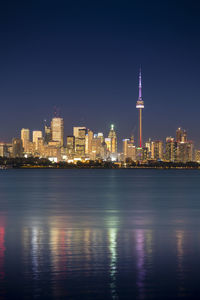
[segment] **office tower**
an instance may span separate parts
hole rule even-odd
[[[38,147],[37,145],[37,151],[41,156],[42,151],[43,153],[44,147],[44,140],[41,136],[41,138],[38,138],[37,143]]]
[[[53,141],[58,142],[60,146],[63,146],[64,129],[64,123],[63,118],[57,117],[56,117],[52,119],[51,124],[52,140]]]
[[[73,136],[67,136],[67,142],[66,146],[67,150],[67,155],[73,155],[75,151],[75,137]]]
[[[94,136],[92,142],[92,150],[91,159],[93,160],[97,159],[101,159],[101,152],[102,142],[100,136],[99,138],[97,134],[94,134]]]
[[[169,161],[173,162],[176,161],[177,153],[177,143],[174,139],[174,138],[171,137],[167,137],[166,140],[165,157],[166,160]]]
[[[86,130],[86,127],[73,127],[73,136],[78,137],[79,137],[79,130],[83,129]]]
[[[144,107],[144,101],[142,99],[142,89],[141,74],[141,70],[140,68],[139,77],[139,95],[138,99],[136,103],[136,107],[139,111],[139,147],[142,148],[142,110]]]
[[[92,131],[88,129],[86,136],[85,145],[85,153],[87,154],[91,154],[92,150],[92,142],[94,134],[93,131]]]
[[[52,136],[51,127],[46,125],[45,124],[45,129],[44,140],[45,144],[47,144],[52,140]]]
[[[108,151],[111,152],[111,138],[105,138],[105,140],[106,146]]]
[[[8,145],[4,143],[0,143],[0,157],[9,157]]]
[[[162,160],[163,158],[163,142],[158,140],[159,141],[153,141],[152,144],[151,149],[152,147],[152,159],[158,160]]]
[[[42,138],[42,131],[33,131],[33,142],[35,145],[35,149],[38,150],[38,139],[41,138]]]
[[[75,127],[74,126],[73,131],[75,138],[75,151],[77,156],[84,156],[85,154],[85,149],[86,133],[86,127]]]
[[[23,147],[22,140],[18,138],[13,138],[12,141],[12,155],[14,158],[19,157],[23,157]]]
[[[147,150],[147,159],[151,159],[151,140],[149,137],[149,140],[145,143],[145,147]]]
[[[24,152],[27,152],[28,145],[30,140],[30,130],[28,129],[23,128],[21,131],[21,135],[22,145],[24,149]]]
[[[176,131],[176,142],[185,142],[183,143],[187,142],[187,134],[186,130],[182,129],[180,126]]]
[[[128,160],[129,159],[133,161],[137,160],[136,159],[136,147],[134,145],[134,139],[132,138],[130,139],[124,139],[123,142],[123,153],[124,161]]]
[[[195,150],[195,161],[199,163],[200,163],[200,150]]]
[[[109,132],[108,138],[110,139],[110,150],[111,154],[117,154],[117,137],[116,133],[114,129],[114,125],[112,123],[111,128]]]
[[[103,133],[101,133],[101,132],[97,134],[97,137],[101,140],[102,144],[104,142],[104,138]]]
[[[182,162],[184,163],[188,162],[193,161],[193,154],[194,146],[192,141],[187,141],[189,142],[183,142],[177,143],[177,162]]]

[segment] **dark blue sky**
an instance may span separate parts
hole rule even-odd
[[[132,133],[137,134],[137,112],[135,106],[138,95],[138,68],[142,64],[144,111],[144,138],[164,138],[175,133],[176,127],[181,126],[188,130],[189,138],[200,144],[199,126],[200,96],[200,7],[197,1],[74,1],[47,0],[11,1],[1,1],[0,14],[0,99],[1,103],[0,118],[0,140],[9,141],[13,136],[17,136],[23,126],[34,130],[42,128],[44,119],[51,119],[55,105],[59,108],[65,123],[65,134],[72,134],[72,126],[84,125],[96,132],[103,131],[106,135],[111,123],[115,123],[119,139],[129,137]]]

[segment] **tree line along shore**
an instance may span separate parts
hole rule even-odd
[[[92,161],[92,160],[84,162],[78,161],[75,163],[60,162],[56,163],[44,158],[35,158],[31,157],[27,158],[10,158],[0,157],[0,169],[26,169],[30,168],[35,169],[41,168],[42,169],[46,168],[51,169],[79,169],[83,168],[88,169],[118,169],[123,168],[146,169],[200,169],[200,165],[196,162],[189,162],[185,163],[179,162],[154,161],[148,161],[145,163],[136,162],[132,161],[122,162],[116,162],[97,160],[99,161]]]

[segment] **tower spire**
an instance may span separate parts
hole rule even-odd
[[[142,101],[142,78],[141,71],[141,67],[140,65],[139,74],[139,95],[138,100],[141,101]]]

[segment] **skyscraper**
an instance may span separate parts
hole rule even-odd
[[[30,142],[30,130],[28,129],[22,128],[21,131],[21,137],[22,143],[24,150],[24,152],[26,152],[28,148],[29,140]]]
[[[85,153],[87,154],[91,154],[92,150],[92,142],[94,134],[92,130],[88,129],[87,132],[86,136],[85,149]]]
[[[86,127],[73,127],[73,134],[75,137],[76,138],[77,137],[78,139],[79,135],[79,130],[83,129],[86,130]]]
[[[73,133],[75,137],[75,151],[78,156],[84,156],[85,154],[85,150],[86,134],[87,130],[86,127],[73,127]]]
[[[142,99],[142,89],[141,74],[141,70],[140,68],[139,77],[139,95],[138,99],[136,103],[136,107],[139,111],[139,147],[142,148],[142,110],[144,107],[144,101]]]
[[[13,138],[12,141],[12,155],[14,158],[19,157],[23,157],[23,151],[22,140],[18,138]]]
[[[158,140],[159,141],[153,141],[152,144],[152,151],[151,156],[152,154],[152,159],[159,160],[163,159],[163,142]]]
[[[33,131],[33,143],[35,143],[35,148],[37,151],[38,147],[38,139],[41,138],[42,138],[42,131]]]
[[[67,150],[67,154],[69,155],[73,155],[75,151],[75,137],[73,136],[67,136],[67,144],[66,146]]]
[[[172,161],[172,162],[176,161],[177,155],[177,142],[173,139],[175,138],[170,137],[167,137],[166,140],[165,157],[166,160],[168,161]]]
[[[64,123],[63,118],[57,117],[56,117],[52,119],[51,124],[52,140],[60,143],[60,146],[63,146],[64,129]]]
[[[123,157],[125,162],[128,159],[135,161],[136,159],[136,147],[134,145],[134,139],[133,137],[130,139],[123,139]]]
[[[187,134],[186,130],[182,129],[180,126],[176,131],[176,142],[185,142],[183,143],[187,142]]]
[[[111,142],[111,148],[110,150],[111,154],[116,154],[117,152],[117,137],[116,133],[114,129],[114,125],[112,123],[111,128],[109,132],[108,138],[110,138]]]
[[[47,144],[52,140],[52,136],[51,127],[46,125],[45,123],[45,127],[44,140],[45,144]]]

